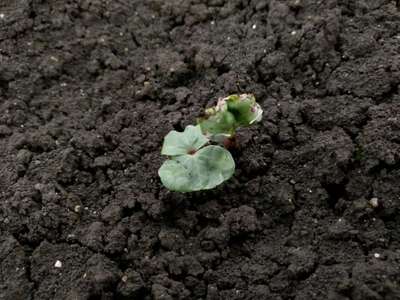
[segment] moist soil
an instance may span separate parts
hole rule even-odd
[[[186,299],[359,300],[400,299],[400,32],[400,14],[395,1],[385,0],[135,0],[77,0],[71,1],[1,0],[0,9],[0,300]],[[163,138],[170,130],[182,130],[222,95],[253,92],[265,111],[262,122],[237,134],[240,148],[232,152],[237,164],[235,177],[214,190],[183,194],[170,192],[161,185],[156,171],[165,159],[159,154]]]

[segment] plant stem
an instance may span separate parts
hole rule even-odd
[[[234,149],[238,149],[239,147],[237,140],[235,135],[231,136],[233,137],[226,138],[223,142],[224,147],[228,150]]]

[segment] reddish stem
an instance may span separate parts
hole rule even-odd
[[[232,149],[238,149],[239,147],[239,145],[237,141],[236,136],[231,136],[233,137],[226,138],[223,143],[224,147],[229,150]]]

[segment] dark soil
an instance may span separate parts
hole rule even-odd
[[[258,299],[294,300],[325,299],[384,300],[400,299],[400,12],[393,0],[99,0],[0,0],[0,300],[39,299],[95,300],[118,299]],[[239,133],[240,150],[234,152],[237,168],[234,178],[215,190],[189,194],[171,193],[161,186],[157,171],[164,158],[160,156],[161,143],[166,133],[193,123],[206,106],[213,105],[218,97],[243,92],[254,93],[265,111],[262,123]]]

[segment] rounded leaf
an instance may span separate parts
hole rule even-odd
[[[175,160],[171,159],[166,161],[165,161],[158,171],[159,176],[163,185],[167,188],[172,191],[187,192],[191,191],[190,186],[190,174],[184,165]]]
[[[162,155],[174,156],[187,154],[196,151],[206,144],[208,140],[202,133],[201,129],[199,125],[196,126],[188,125],[183,132],[172,131],[168,133],[165,137],[161,152]]]
[[[231,154],[225,149],[219,146],[211,145],[201,149],[193,155],[187,155],[177,156],[165,162],[164,163],[159,170],[159,175],[164,186],[170,190],[181,192],[187,192],[211,189],[227,180],[234,174],[235,164]]]

